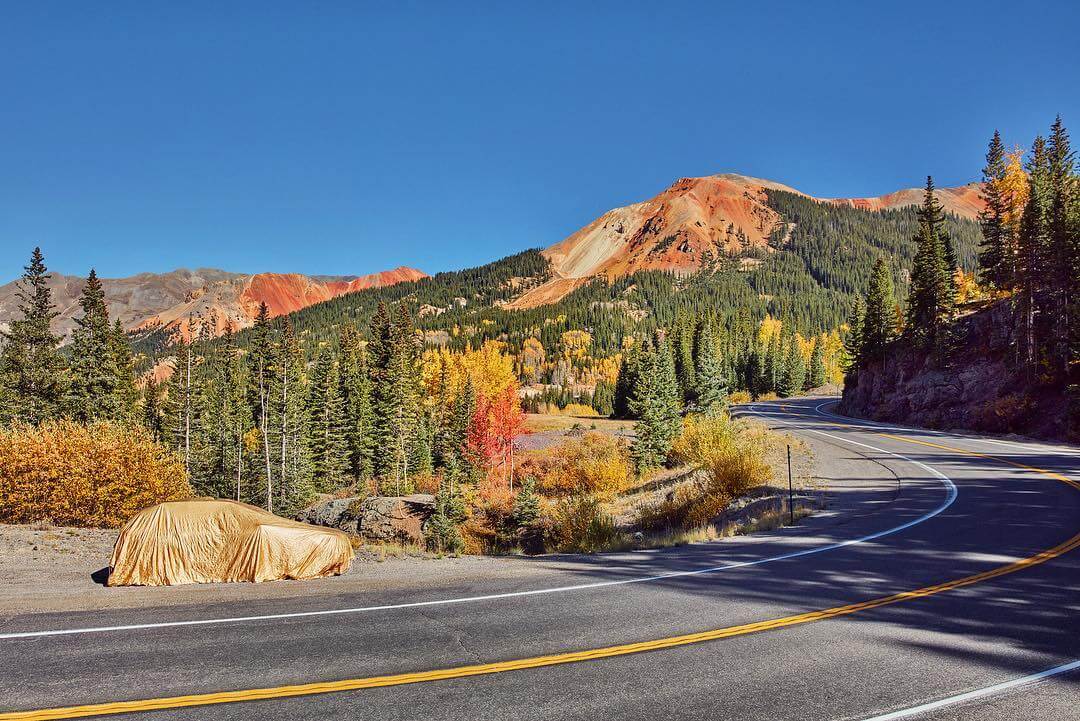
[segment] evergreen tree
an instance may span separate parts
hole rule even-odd
[[[598,380],[593,393],[591,401],[592,406],[600,416],[609,417],[614,413],[615,387],[612,383],[603,378]]]
[[[694,356],[695,326],[689,313],[684,309],[680,309],[673,325],[671,343],[674,366],[680,394],[684,404],[692,401],[696,386],[695,375],[696,370]]]
[[[919,231],[915,238],[917,248],[911,273],[911,283],[909,292],[907,328],[913,341],[925,347],[938,348],[944,337],[947,322],[951,319],[955,300],[955,290],[953,274],[951,243],[944,229],[944,209],[935,197],[932,177],[928,177],[923,204],[919,212]]]
[[[884,360],[886,347],[892,339],[895,325],[892,276],[884,259],[879,259],[874,267],[866,300],[866,308],[861,327],[861,343],[858,361],[860,366]]]
[[[630,411],[638,420],[634,427],[636,435],[632,448],[632,455],[639,472],[661,466],[665,461],[681,425],[677,380],[674,371],[674,363],[668,346],[661,338],[653,349],[643,350],[636,382],[630,402]]]
[[[995,130],[986,155],[986,164],[983,170],[982,197],[986,205],[979,217],[983,235],[983,241],[978,258],[980,279],[984,284],[1000,289],[1011,288],[1013,281],[1013,259],[1009,241],[1010,232],[1005,219],[1007,209],[1002,186],[1006,173],[1005,151],[999,132]]]
[[[864,309],[862,301],[857,298],[853,300],[847,321],[847,331],[844,341],[844,360],[843,364],[845,372],[852,373],[857,370],[859,360],[862,354],[863,337],[862,332]]]
[[[384,451],[375,455],[375,472],[384,482],[391,483],[396,494],[407,493],[409,486],[410,461],[415,455],[415,445],[420,418],[419,397],[419,375],[416,338],[408,311],[402,305],[396,317],[392,318],[389,309],[381,304],[372,321],[371,340],[369,344],[373,392],[373,403],[377,444]]]
[[[1037,318],[1044,305],[1044,282],[1047,275],[1047,237],[1046,218],[1049,206],[1049,167],[1045,140],[1040,136],[1035,139],[1028,161],[1028,199],[1021,217],[1018,236],[1017,277],[1021,322],[1021,361],[1030,374],[1036,361],[1039,345]]]
[[[253,426],[251,412],[246,399],[246,380],[231,326],[227,325],[223,337],[209,347],[202,372],[198,374],[202,379],[202,392],[198,398],[196,446],[203,446],[203,471],[208,489],[215,496],[245,499],[243,483],[244,462],[243,437]]]
[[[248,399],[259,435],[261,450],[260,470],[262,475],[260,482],[262,499],[268,511],[273,512],[274,502],[274,474],[272,466],[270,428],[270,400],[274,350],[273,331],[269,315],[269,310],[265,303],[261,303],[251,331],[249,358],[249,382]]]
[[[115,319],[109,342],[109,351],[112,357],[113,366],[117,369],[116,398],[117,412],[117,420],[130,421],[136,419],[137,412],[140,395],[136,380],[134,355],[126,334],[119,319]]]
[[[343,482],[348,469],[347,438],[346,433],[344,407],[340,393],[340,383],[335,359],[329,348],[325,348],[320,352],[312,373],[310,395],[308,404],[309,422],[309,445],[312,467],[317,487],[324,492],[332,490]]]
[[[825,336],[823,335],[816,338],[811,352],[804,390],[809,391],[819,388],[825,384],[826,380],[826,371],[824,361],[824,354]]]
[[[155,441],[162,441],[164,434],[164,418],[161,406],[161,390],[152,372],[147,377],[143,390],[142,425],[148,430]]]
[[[801,391],[805,382],[805,363],[800,350],[797,338],[792,333],[786,346],[787,351],[784,358],[783,367],[778,392],[781,397],[789,397],[795,395]]]
[[[166,439],[184,462],[185,468],[190,476],[197,468],[193,452],[197,447],[198,424],[194,413],[201,403],[202,390],[198,376],[195,357],[190,343],[181,338],[176,346],[172,372],[167,383],[164,410],[164,422]]]
[[[1077,302],[1075,294],[1077,290],[1075,272],[1077,260],[1073,221],[1073,211],[1076,203],[1077,183],[1074,166],[1075,156],[1068,133],[1059,115],[1052,126],[1047,143],[1047,183],[1048,205],[1046,209],[1046,310],[1057,330],[1047,334],[1047,354],[1052,374],[1059,379],[1066,378],[1070,361],[1070,324],[1074,319],[1069,306]]]
[[[710,416],[717,415],[727,408],[727,380],[714,333],[707,323],[703,322],[697,327],[695,348],[695,383],[694,394],[696,410]]]
[[[278,322],[278,341],[274,349],[273,372],[270,378],[268,423],[269,433],[273,443],[273,461],[278,473],[277,495],[281,512],[286,514],[306,503],[313,489],[312,473],[325,472],[319,479],[323,490],[332,490],[340,481],[339,474],[326,474],[327,469],[314,467],[311,457],[311,413],[315,412],[308,408],[309,396],[313,398],[317,392],[313,382],[310,391],[305,376],[305,362],[289,317],[284,315]],[[332,396],[340,400],[340,389],[335,386]]]
[[[371,380],[367,359],[367,351],[361,344],[359,335],[354,326],[350,324],[344,327],[339,343],[341,394],[344,405],[346,434],[350,472],[355,483],[371,478],[373,470],[373,458],[375,450],[375,435]]]
[[[0,421],[7,425],[16,420],[35,425],[59,415],[66,388],[63,359],[57,348],[60,338],[52,333],[50,323],[57,315],[48,284],[49,276],[40,248],[35,248],[18,284],[19,313],[21,317],[12,321],[8,330],[3,332],[4,344],[0,354]]]
[[[76,326],[72,333],[71,352],[71,382],[65,402],[66,412],[74,420],[85,423],[101,420],[121,420],[130,410],[123,407],[129,399],[121,379],[122,371],[117,362],[125,360],[118,348],[121,342],[116,339],[108,315],[103,286],[92,268],[84,285],[79,302],[83,314],[75,320]],[[126,356],[130,364],[130,351]]]
[[[622,418],[630,418],[632,412],[630,408],[632,396],[637,383],[639,369],[641,349],[637,347],[631,347],[624,352],[621,357],[615,387],[613,409],[615,417]]]

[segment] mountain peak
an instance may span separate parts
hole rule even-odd
[[[921,203],[924,191],[913,187],[875,198],[818,199],[781,183],[732,173],[707,176],[680,178],[652,199],[611,210],[542,253],[551,261],[555,277],[508,304],[512,308],[528,308],[556,301],[590,277],[612,278],[643,270],[662,270],[688,274],[707,266],[721,256],[741,257],[748,267],[776,249],[769,242],[782,220],[768,202],[768,190],[791,192],[820,202],[874,211]],[[983,206],[977,182],[960,187],[938,189],[937,196],[947,211],[973,220]]]

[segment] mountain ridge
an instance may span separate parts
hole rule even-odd
[[[203,267],[193,270],[182,268],[162,273],[144,272],[117,278],[101,278],[111,317],[119,320],[126,330],[137,333],[165,330],[187,339],[204,329],[212,335],[219,335],[228,327],[238,330],[251,326],[261,303],[265,302],[272,318],[348,293],[428,277],[426,273],[405,265],[394,269],[362,275],[336,276],[310,276],[294,273],[238,273]],[[53,332],[66,337],[75,326],[74,319],[80,312],[78,300],[85,283],[85,277],[51,273],[48,282],[58,314],[53,323]],[[0,286],[0,329],[18,314],[17,280]]]
[[[822,203],[872,211],[896,209],[921,203],[924,191],[916,188],[902,189],[882,196],[862,198],[817,198],[778,182],[731,173],[695,177],[684,177],[648,200],[609,210],[567,237],[542,252],[552,264],[553,278],[506,304],[509,309],[525,309],[554,302],[577,288],[588,278],[603,277],[609,280],[643,270],[662,270],[684,275],[702,269],[722,256],[741,258],[744,265],[751,267],[785,243],[786,232],[774,238],[784,219],[769,204],[768,191],[785,191]],[[938,189],[936,195],[947,211],[974,220],[983,206],[977,182],[962,186]]]

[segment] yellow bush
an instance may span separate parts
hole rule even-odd
[[[558,412],[561,415],[576,417],[599,417],[599,413],[590,405],[579,403],[570,403]]]
[[[692,465],[704,471],[703,475],[676,488],[663,501],[640,510],[639,523],[645,529],[674,528],[692,529],[702,526],[721,513],[733,499],[771,480],[771,470],[765,458],[768,440],[768,434],[726,417],[687,416],[682,431],[673,444],[672,455],[679,462]]]
[[[602,500],[609,500],[628,486],[632,476],[631,465],[625,445],[618,439],[600,432],[590,432],[578,439],[572,439],[550,449],[533,455],[523,462],[518,475],[523,478],[530,476],[536,477],[540,492],[548,496],[594,495]]]
[[[22,426],[0,431],[0,523],[28,523],[46,521],[60,525],[118,527],[138,511],[155,503],[190,498],[192,494],[182,463],[171,452],[154,442],[146,431],[105,423],[84,426],[68,421],[47,423],[37,428]]]
[[[748,403],[753,399],[748,391],[739,390],[741,391],[736,391],[730,394],[729,399],[730,404],[743,404]]]
[[[593,553],[598,551],[613,550],[619,546],[623,540],[611,516],[606,512],[598,499],[592,496],[579,496],[561,500],[556,506],[553,513],[550,543],[556,551],[572,553]]]

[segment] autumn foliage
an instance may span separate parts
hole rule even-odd
[[[582,495],[594,496],[602,500],[609,500],[628,487],[632,476],[632,468],[627,448],[621,440],[601,432],[590,432],[579,438],[571,439],[542,453],[531,456],[523,463],[519,471],[522,477],[532,476],[536,478],[539,490],[547,497],[564,497]]]
[[[86,426],[67,421],[43,423],[40,427],[18,426],[0,432],[0,522],[11,523],[51,522],[59,525],[119,527],[140,509],[162,502],[190,498],[192,494],[185,471],[178,458],[152,440],[148,432],[109,423],[97,423]]]
[[[483,394],[478,396],[475,410],[467,431],[467,448],[480,467],[490,469],[501,469],[501,475],[506,479],[510,478],[512,460],[511,456],[514,439],[524,431],[524,415],[521,409],[516,387],[510,384],[494,398],[490,398]]]

